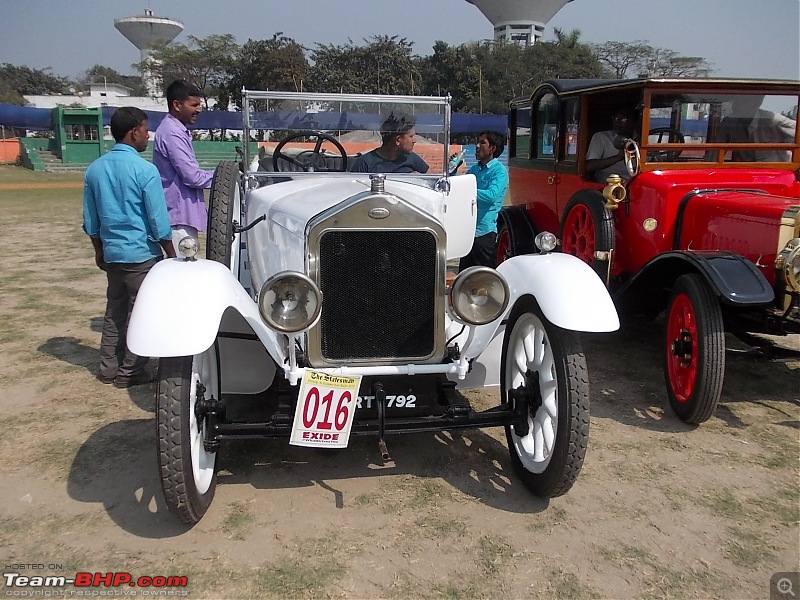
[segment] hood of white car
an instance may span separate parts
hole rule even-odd
[[[268,185],[251,192],[248,197],[248,222],[252,223],[256,219],[264,215],[268,221],[292,234],[302,238],[307,224],[312,218],[327,210],[356,195],[370,190],[371,184],[368,174],[363,176],[345,177],[309,177]],[[442,194],[422,184],[427,181],[423,179],[415,179],[419,183],[389,180],[385,181],[385,191],[399,197],[442,222],[444,213]]]

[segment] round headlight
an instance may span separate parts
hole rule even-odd
[[[314,282],[303,273],[286,271],[275,275],[265,282],[261,289],[259,297],[259,311],[263,319],[271,328],[284,333],[295,333],[306,329],[315,324],[319,317],[321,309],[321,293]]]
[[[549,252],[555,249],[557,243],[557,239],[555,235],[546,231],[542,231],[536,235],[534,242],[538,249],[543,252]]]
[[[508,304],[509,296],[508,285],[503,277],[496,271],[487,267],[471,267],[457,275],[451,290],[451,305],[458,318],[467,324],[480,325],[488,323],[500,317]]]
[[[198,244],[197,239],[189,236],[185,236],[179,241],[177,251],[182,257],[188,260],[194,260],[198,251]]]
[[[800,238],[796,238],[789,241],[783,250],[778,256],[776,260],[776,266],[785,283],[795,292],[800,292]]]

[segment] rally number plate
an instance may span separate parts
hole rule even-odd
[[[307,369],[301,384],[289,444],[298,446],[332,448],[347,448],[357,403],[358,393],[362,376],[346,377],[332,375]]]

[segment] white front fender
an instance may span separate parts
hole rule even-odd
[[[497,270],[505,277],[510,289],[511,300],[509,309],[520,296],[533,293],[547,320],[559,327],[576,331],[597,332],[616,331],[619,327],[619,318],[612,300],[604,284],[591,267],[575,256],[561,253],[552,253],[543,255],[525,255],[511,258],[499,265]]]
[[[575,256],[559,253],[542,255],[526,255],[510,258],[499,265],[497,270],[507,281],[509,288],[509,305],[502,317],[491,323],[476,327],[472,339],[467,342],[466,332],[458,339],[466,358],[474,358],[480,355],[487,347],[503,321],[507,319],[516,302],[523,296],[534,296],[548,321],[564,329],[589,332],[601,332],[614,331],[619,328],[619,319],[613,302],[603,282],[589,266]]]
[[[210,347],[216,338],[224,311],[231,307],[241,314],[262,342],[272,357],[277,359],[282,354],[276,333],[266,327],[260,317],[256,304],[227,267],[217,262],[203,259],[192,261],[181,259],[169,259],[158,262],[147,275],[137,295],[128,328],[127,343],[130,350],[141,356],[160,357],[189,356],[201,353]]]

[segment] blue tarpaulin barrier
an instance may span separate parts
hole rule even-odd
[[[0,104],[0,125],[30,130],[47,130],[52,129],[52,109],[45,109],[6,104]]]
[[[253,129],[265,129],[376,130],[380,129],[381,116],[357,113],[331,112],[305,113],[294,111],[272,111],[255,114],[251,121]],[[25,107],[0,103],[0,125],[32,130],[46,130],[52,128],[52,109]],[[507,131],[507,116],[464,113],[453,113],[451,117],[451,133],[471,133],[486,130]],[[188,129],[217,129],[240,130],[242,126],[242,116],[240,112],[218,111],[201,111],[196,122]],[[441,117],[437,115],[417,115],[417,130],[421,134],[442,132]],[[145,111],[148,115],[149,130],[154,131],[167,112]],[[104,126],[108,125],[116,107],[104,106],[102,112]]]

